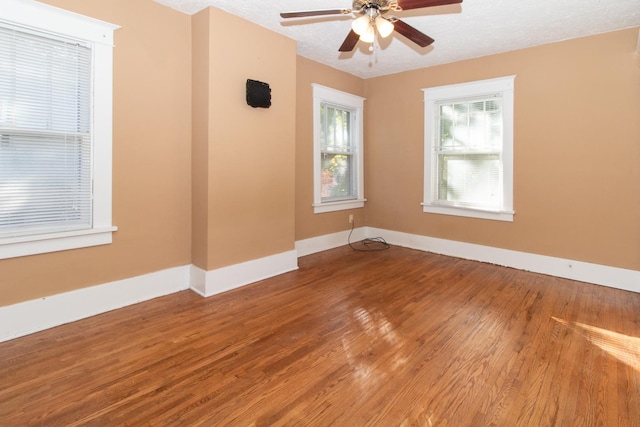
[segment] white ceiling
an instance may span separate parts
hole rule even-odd
[[[337,51],[350,29],[351,15],[341,15],[283,20],[279,12],[291,11],[351,8],[352,0],[285,0],[275,1],[253,0],[153,0],[191,15],[211,5],[297,40],[298,54],[363,78],[374,77],[549,43],[627,28],[640,26],[640,0],[465,0],[460,4],[419,9],[392,14],[436,40],[430,47],[421,48],[396,33],[387,39],[381,40],[379,47],[370,52],[366,44],[359,42],[353,52],[341,53]],[[231,41],[240,35],[232,34]]]

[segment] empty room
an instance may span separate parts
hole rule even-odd
[[[144,425],[265,426],[640,426],[640,0],[601,1],[503,0],[281,0],[0,0],[0,426],[89,426]]]

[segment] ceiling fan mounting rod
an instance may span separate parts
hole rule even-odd
[[[380,10],[375,6],[368,6],[364,9],[363,13],[368,16],[370,20],[374,20],[376,17],[380,15]]]

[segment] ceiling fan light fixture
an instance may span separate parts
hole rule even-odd
[[[381,37],[384,38],[388,37],[394,30],[394,26],[392,22],[389,21],[381,16],[378,16],[375,20],[376,27]]]
[[[364,33],[360,35],[360,40],[366,43],[373,43],[375,38],[375,30],[373,26],[374,25],[369,25],[366,29]]]
[[[364,15],[352,21],[352,28],[355,33],[361,36],[367,31],[368,27],[370,27],[370,20],[369,16],[365,15]]]
[[[434,42],[432,38],[398,18],[391,16],[387,18],[382,16],[392,11],[397,12],[408,10],[462,3],[464,0],[352,0],[352,9],[330,9],[310,10],[295,12],[284,12],[279,15],[283,18],[299,18],[330,15],[351,15],[355,18],[351,24],[351,29],[338,50],[342,52],[352,52],[358,42],[371,43],[368,50],[373,51],[376,44],[376,39],[379,34],[381,38],[386,38],[395,31],[422,48],[429,46]]]

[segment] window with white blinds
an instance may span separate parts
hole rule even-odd
[[[72,40],[67,40],[9,26],[0,26],[0,236],[14,236],[92,228],[91,162],[91,47]]]
[[[466,101],[446,101],[436,103],[434,123],[437,125],[434,129],[436,143],[434,148],[437,176],[435,193],[438,203],[455,206],[474,207],[497,210],[502,207],[502,193],[501,189],[502,171],[501,161],[503,136],[502,99],[498,96],[488,99],[477,99]]]
[[[425,89],[425,199],[423,203],[425,212],[513,221],[512,203],[513,173],[512,155],[513,135],[513,76],[504,78]]]
[[[4,0],[0,11],[0,259],[111,243],[113,231],[118,229],[111,224],[112,77],[113,61],[113,33],[118,26],[34,1]]]
[[[363,116],[364,98],[313,83],[314,145],[314,213],[320,213],[357,208],[362,208],[364,204],[363,139]]]

